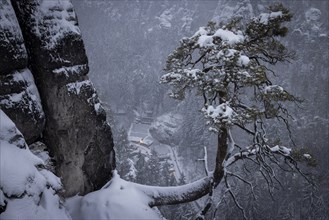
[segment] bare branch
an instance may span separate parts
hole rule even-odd
[[[227,174],[237,178],[238,179],[244,183],[250,186],[251,191],[254,199],[256,200],[255,194],[254,191],[254,187],[251,182],[244,179],[244,178],[237,174],[227,171],[226,172]]]
[[[232,197],[233,200],[235,204],[241,211],[245,220],[247,220],[246,214],[244,209],[239,203],[236,198],[236,197],[231,188],[231,187],[228,182],[227,177],[226,175],[224,179],[225,180],[225,184],[228,190],[228,191]]]
[[[255,135],[255,133],[243,126],[237,123],[234,123],[234,125],[235,125],[241,129],[245,131],[249,134],[251,135]]]

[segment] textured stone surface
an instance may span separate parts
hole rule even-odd
[[[70,1],[65,0],[59,1],[23,0],[13,2],[29,53],[29,61],[40,92],[47,121],[44,134],[44,140],[50,151],[57,161],[57,174],[62,177],[66,196],[71,196],[78,193],[83,194],[98,189],[111,178],[111,172],[115,167],[115,163],[111,130],[106,121],[106,116],[94,88],[87,75],[88,71],[87,59],[76,16]]]
[[[27,55],[25,47],[24,42],[19,25],[17,21],[15,13],[9,0],[1,0],[0,9],[0,58],[1,56],[0,63],[0,75],[5,75],[15,70],[25,68],[27,64]]]
[[[31,143],[39,137],[44,127],[45,119],[38,91],[34,82],[34,79],[29,69],[27,68],[28,58],[21,31],[13,8],[9,0],[2,0],[0,6],[0,106],[3,110],[15,123],[18,128],[23,134],[27,142]]]

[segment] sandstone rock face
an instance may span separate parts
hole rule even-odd
[[[33,76],[29,69],[27,68],[28,58],[22,34],[13,8],[9,0],[3,0],[0,5],[0,108],[14,121],[18,128],[23,134],[27,142],[31,143],[39,137],[44,127],[45,118],[37,88],[35,84]]]
[[[23,39],[15,13],[9,0],[2,0],[0,6],[0,30],[1,28],[0,37],[0,51],[1,55],[0,64],[0,75],[7,74],[15,70],[25,68],[27,65],[27,55]]]
[[[87,59],[76,16],[70,0],[53,1],[43,0],[13,0],[13,4],[20,24],[29,54],[29,62],[40,92],[47,121],[44,134],[45,143],[57,161],[57,174],[62,177],[66,196],[71,196],[78,193],[84,194],[102,187],[111,177],[111,172],[115,167],[115,163],[112,137],[110,128],[106,121],[106,116],[94,88],[87,75],[88,71]]]

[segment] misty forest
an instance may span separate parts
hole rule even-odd
[[[255,0],[0,0],[0,219],[159,219],[232,220],[236,219],[275,220],[329,220],[329,64],[329,2],[325,0],[287,0],[283,1]]]

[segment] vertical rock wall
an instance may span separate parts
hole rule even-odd
[[[13,8],[9,0],[1,0],[0,3],[0,108],[14,121],[18,128],[23,134],[27,142],[30,143],[34,142],[40,135],[44,127],[45,118],[38,91],[34,82],[33,76],[31,72],[27,67],[28,63],[28,58],[22,34]]]
[[[46,117],[46,123],[44,131],[44,140],[57,162],[57,175],[62,177],[66,196],[71,196],[77,194],[85,194],[101,187],[111,178],[111,172],[115,167],[115,163],[111,130],[106,121],[106,115],[100,103],[96,92],[87,75],[89,70],[86,55],[77,20],[72,4],[69,0],[54,1],[48,0],[11,0],[21,28],[28,53],[28,63],[31,68],[39,90]]]

